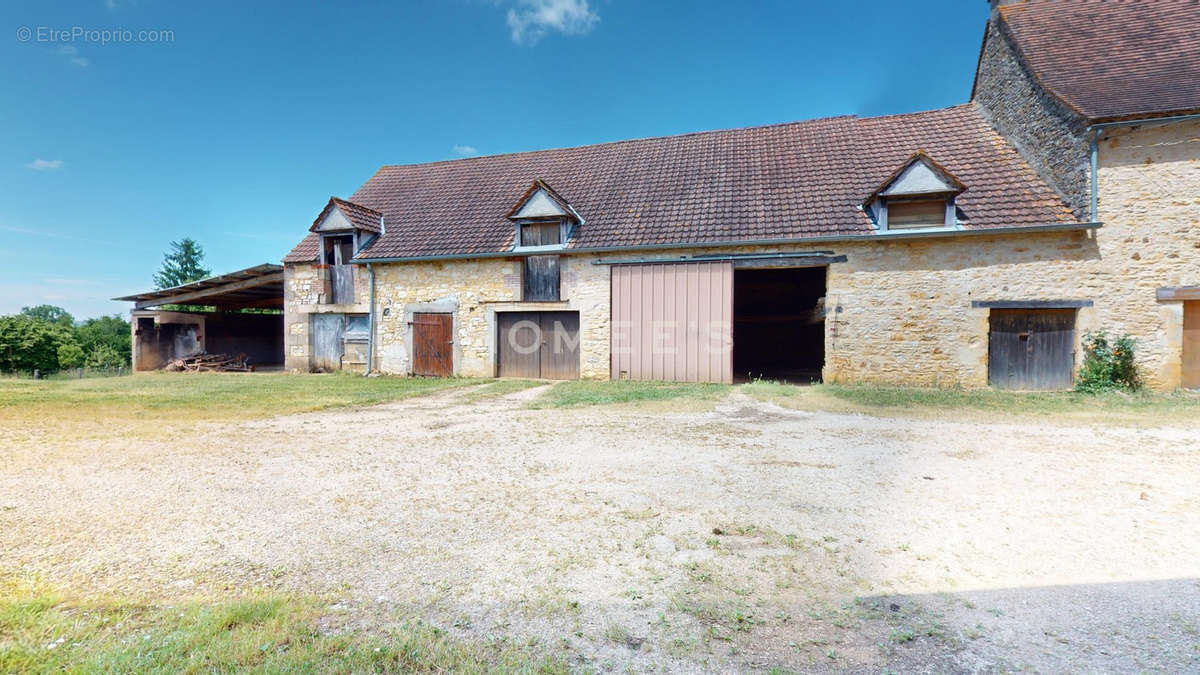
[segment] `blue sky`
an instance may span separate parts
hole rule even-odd
[[[380,166],[764,124],[842,114],[875,115],[945,107],[966,101],[988,9],[985,0],[881,0],[837,3],[788,1],[496,0],[331,1],[9,0],[0,11],[5,36],[0,47],[0,315],[39,303],[61,304],[80,318],[129,310],[107,298],[147,289],[169,241],[190,235],[206,247],[208,264],[217,273],[280,259],[303,234],[330,195],[348,196]]]

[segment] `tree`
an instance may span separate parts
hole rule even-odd
[[[54,323],[24,315],[0,317],[0,372],[28,372],[36,369],[45,372],[53,372],[59,370],[59,346],[74,343],[74,338],[70,328],[60,323]]]
[[[32,307],[23,307],[21,311],[21,315],[36,319],[67,326],[72,326],[74,323],[74,319],[71,314],[61,307],[45,304]]]
[[[159,272],[154,275],[154,282],[157,289],[169,288],[205,278],[211,276],[211,270],[203,266],[204,254],[202,247],[193,239],[185,237],[183,240],[170,242],[170,249],[164,255],[163,262]]]
[[[85,357],[83,350],[75,341],[60,343],[57,352],[58,365],[60,369],[75,368],[83,365]]]
[[[90,361],[92,352],[103,346],[123,356],[123,364],[128,365],[131,355],[131,327],[129,322],[116,315],[86,319],[76,329],[76,339]]]

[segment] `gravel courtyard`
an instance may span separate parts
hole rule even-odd
[[[91,592],[166,599],[268,588],[327,598],[329,630],[379,627],[418,617],[467,640],[504,640],[567,657],[581,669],[685,672],[771,669],[810,671],[1200,671],[1200,436],[1194,429],[987,424],[795,411],[753,400],[737,389],[719,401],[534,410],[524,406],[540,389],[473,402],[469,388],[365,408],[293,415],[122,438],[111,434],[55,442],[51,435],[0,429],[0,567]]]

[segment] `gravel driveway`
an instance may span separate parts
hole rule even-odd
[[[329,625],[375,627],[418,616],[467,639],[506,640],[565,655],[584,668],[675,671],[782,669],[845,671],[983,671],[1024,668],[1043,671],[1200,670],[1200,444],[1195,430],[992,425],[800,412],[753,401],[736,391],[713,409],[673,410],[663,404],[543,410],[522,407],[537,390],[470,403],[460,391],[361,409],[296,415],[131,440],[82,439],[53,447],[20,438],[0,450],[0,569],[25,571],[74,588],[164,599],[268,587],[330,598]]]

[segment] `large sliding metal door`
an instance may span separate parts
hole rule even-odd
[[[729,262],[614,265],[611,272],[612,329],[611,338],[611,378],[620,379],[732,383],[733,265]]]

